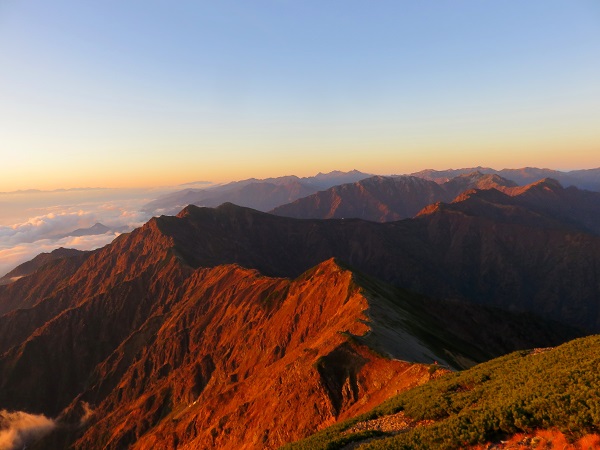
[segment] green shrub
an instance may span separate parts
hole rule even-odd
[[[393,414],[401,410],[414,420],[434,420],[435,424],[416,428],[396,436],[384,436],[360,447],[371,450],[392,449],[453,449],[499,439],[518,432],[529,432],[535,429],[557,428],[574,440],[585,434],[600,432],[600,336],[592,336],[570,342],[550,351],[537,354],[521,351],[484,363],[462,372],[450,374],[392,398],[368,413],[329,428],[302,441],[286,446],[287,449],[330,449],[350,436],[343,436],[342,432],[356,422]],[[364,436],[356,434],[353,440],[363,440]]]

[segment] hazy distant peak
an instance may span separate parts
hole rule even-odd
[[[196,211],[201,209],[200,207],[190,204],[185,207],[177,214],[176,215],[177,218],[183,218],[194,215]]]
[[[359,174],[362,175],[363,173],[355,169],[352,170],[347,172],[336,170],[326,173],[322,172],[318,172],[314,177],[315,178],[319,178],[336,176],[347,175]]]
[[[500,203],[504,203],[510,200],[510,196],[494,188],[489,189],[471,189],[464,192],[457,196],[451,203],[459,203],[473,198],[489,202]]]
[[[530,192],[534,192],[545,191],[552,192],[556,193],[565,190],[560,182],[553,178],[547,177],[524,186],[514,188],[510,190],[510,195],[514,196],[518,196]]]
[[[104,234],[112,230],[103,224],[98,222],[92,226],[87,228],[80,228],[66,234],[65,235],[78,237],[79,236],[84,236],[93,235]]]
[[[562,190],[563,188],[562,184],[557,180],[553,178],[549,177],[548,177],[531,184],[530,186],[535,186],[554,189],[558,189]]]

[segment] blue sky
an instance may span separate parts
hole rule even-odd
[[[147,186],[207,179],[215,181],[289,174],[307,175],[320,171],[357,169],[378,173],[403,173],[425,168],[489,165],[498,168],[530,165],[568,169],[600,166],[600,4],[596,1],[328,1],[40,1],[0,1],[0,155],[4,164],[0,190],[89,186]]]

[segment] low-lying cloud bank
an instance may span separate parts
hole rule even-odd
[[[130,207],[125,207],[112,202],[103,203],[74,205],[67,207],[50,207],[46,209],[46,214],[38,215],[23,222],[5,226],[0,226],[0,278],[20,264],[31,259],[42,252],[49,252],[59,247],[73,248],[81,250],[92,250],[103,246],[109,243],[123,231],[130,231],[146,222],[152,215]],[[91,227],[97,223],[101,223],[113,230],[103,234],[76,236],[67,236],[70,232]]]
[[[22,263],[30,260],[42,252],[50,252],[60,247],[69,248],[74,248],[80,250],[91,250],[99,248],[111,242],[119,234],[115,233],[109,233],[105,234],[76,237],[68,237],[60,239],[45,239],[30,243],[19,244],[5,249],[0,249],[0,278]]]
[[[54,429],[56,425],[54,421],[43,415],[34,415],[19,411],[11,412],[4,410],[0,410],[0,450],[12,450],[21,449],[42,437]]]

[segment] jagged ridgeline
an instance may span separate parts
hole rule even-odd
[[[392,398],[369,412],[331,427],[305,440],[285,446],[285,450],[341,449],[353,441],[362,450],[405,449],[463,448],[480,444],[505,440],[518,433],[534,434],[536,430],[555,430],[565,436],[567,442],[574,442],[600,430],[600,336],[592,336],[572,341],[557,348],[516,352],[479,365],[463,372],[449,374]],[[398,416],[404,416],[398,427],[381,431],[381,424]],[[586,440],[590,445],[578,448],[598,448],[600,436]]]

